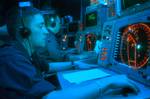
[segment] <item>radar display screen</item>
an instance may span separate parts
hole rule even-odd
[[[150,24],[148,23],[139,23],[135,24],[129,25],[120,29],[120,31],[116,37],[116,42],[114,54],[115,60],[116,60],[122,63],[126,64],[130,67],[135,68],[133,69],[138,69],[142,67],[147,66],[149,60],[150,48]]]
[[[87,51],[93,51],[94,50],[97,38],[97,37],[94,33],[90,33],[90,34],[85,35],[85,42],[84,49]]]

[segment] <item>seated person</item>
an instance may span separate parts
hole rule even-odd
[[[61,30],[61,23],[60,18],[55,9],[51,8],[48,9],[47,7],[46,12],[50,14],[44,14],[44,18],[47,30],[48,30],[49,34],[48,33],[46,43],[46,47],[45,49],[41,49],[38,51],[44,55],[41,56],[48,58],[46,59],[53,62],[58,61],[66,61],[70,60],[68,58],[68,56],[71,54],[76,52],[76,49],[62,50],[60,46],[61,45],[60,42],[57,41],[61,41],[59,40],[63,38],[62,37],[63,34]]]
[[[43,77],[43,73],[50,72],[58,72],[56,71],[71,69],[72,67],[71,65],[64,67],[66,66],[57,67],[49,65],[48,65],[41,60],[36,53],[37,46],[38,47],[45,47],[45,43],[46,35],[48,35],[48,32],[45,26],[44,19],[42,15],[38,9],[30,7],[26,7],[28,8],[22,8],[22,15],[20,15],[20,10],[17,8],[12,9],[8,12],[7,23],[8,31],[10,35],[13,39],[13,41],[4,43],[0,47],[0,99],[35,99],[39,98],[50,99],[61,99],[59,98],[67,99],[71,98],[72,99],[95,99],[101,94],[99,93],[103,94],[106,90],[113,88],[123,88],[127,87],[132,89],[132,90],[136,92],[138,91],[135,85],[126,77],[119,76],[116,78],[120,80],[110,80],[107,82],[101,84],[101,82],[99,81],[91,83],[87,85],[78,85],[78,87],[73,87],[65,89],[58,90],[55,86],[51,84],[51,82],[46,81]]]

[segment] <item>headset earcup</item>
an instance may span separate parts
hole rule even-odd
[[[31,33],[29,29],[25,28],[20,28],[20,34],[23,39],[28,38]]]
[[[51,23],[49,29],[55,34],[59,32],[61,26],[60,25],[60,19],[57,15],[56,17],[55,15],[54,20],[53,22],[49,22]]]

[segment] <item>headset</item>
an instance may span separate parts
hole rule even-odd
[[[22,8],[18,10],[20,10],[20,11],[21,25],[23,25],[19,27],[19,33],[23,39],[25,39],[29,37],[31,33],[31,31],[27,28],[25,27],[24,20],[22,14]]]
[[[28,28],[25,27],[23,16],[22,11],[27,7],[29,6],[22,6],[20,2],[19,4],[19,13],[21,20],[21,24],[23,25],[19,27],[19,33],[23,39],[26,39],[30,36],[31,32]]]
[[[50,26],[49,29],[55,34],[59,32],[60,28],[60,20],[59,16],[55,15],[53,15],[49,17]],[[53,22],[52,20],[53,18]]]

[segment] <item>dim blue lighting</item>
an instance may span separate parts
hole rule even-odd
[[[66,19],[68,19],[69,23],[73,22],[73,17],[69,15],[65,16]]]
[[[19,7],[27,7],[31,6],[31,2],[29,1],[25,1],[27,2],[19,2]]]

